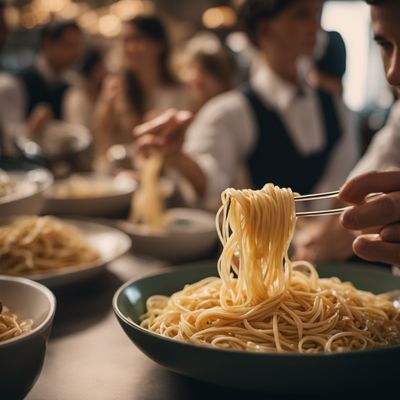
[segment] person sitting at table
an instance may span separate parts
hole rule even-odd
[[[143,122],[149,113],[159,113],[172,106],[177,108],[188,107],[189,97],[185,87],[176,79],[170,65],[171,45],[163,21],[155,15],[139,15],[124,23],[120,38],[123,66],[121,72],[110,76],[105,80],[95,112],[95,135],[98,158],[101,164],[104,160],[107,149],[114,144],[128,144],[132,142],[131,129],[135,126]]]
[[[217,97],[203,107],[188,130],[185,142],[182,147],[184,132],[190,118],[180,119],[179,113],[171,113],[138,128],[135,133],[138,152],[149,153],[151,149],[157,149],[164,152],[166,161],[192,183],[198,195],[208,208],[216,208],[221,192],[227,187],[233,185],[242,162],[247,165],[253,188],[260,188],[267,182],[273,182],[280,186],[289,187],[303,194],[335,189],[342,183],[357,159],[357,147],[352,116],[340,97],[312,88],[302,80],[298,70],[298,60],[304,56],[312,57],[320,28],[321,0],[278,1],[260,0],[246,0],[241,8],[240,15],[246,33],[257,49],[261,59],[248,84],[239,89]]]
[[[81,81],[67,90],[63,104],[63,119],[72,124],[77,124],[84,125],[92,131],[93,125],[94,111],[101,91],[102,85],[107,74],[107,70],[104,62],[104,58],[102,52],[95,48],[88,48],[84,54],[79,69]]]
[[[218,95],[231,90],[237,85],[239,75],[238,66],[233,54],[221,42],[217,37],[210,33],[203,32],[190,39],[185,47],[183,58],[181,71],[182,79],[188,88],[193,102],[193,108],[197,111],[211,99]]]

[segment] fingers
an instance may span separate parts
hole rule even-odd
[[[396,243],[384,242],[379,234],[373,234],[371,235],[362,235],[356,238],[353,244],[353,251],[360,257],[368,261],[377,262],[375,261],[384,262],[390,264],[400,264],[400,242]]]
[[[339,199],[348,203],[359,204],[363,201],[368,194],[382,192],[387,193],[396,191],[400,191],[400,170],[395,170],[391,171],[376,171],[363,174],[352,179],[341,188],[339,195]]]
[[[390,242],[400,242],[400,222],[396,224],[388,225],[381,230],[380,235],[383,241]]]
[[[388,225],[400,220],[400,191],[388,194],[384,194],[373,198],[367,202],[358,206],[353,206],[344,211],[341,217],[342,225],[348,229],[355,230],[362,230],[371,227]]]
[[[134,136],[137,137],[147,134],[158,135],[162,134],[166,135],[185,128],[189,125],[193,117],[192,113],[188,111],[177,111],[173,109],[169,109],[155,118],[151,120],[140,125],[134,129]]]

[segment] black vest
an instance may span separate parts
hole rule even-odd
[[[27,103],[25,112],[25,116],[28,117],[34,108],[41,103],[45,103],[50,106],[54,116],[58,119],[61,119],[62,115],[62,104],[64,95],[68,87],[67,83],[59,83],[52,85],[46,81],[35,67],[30,67],[19,73],[19,77],[23,84],[27,95]]]
[[[248,159],[248,165],[253,183],[255,188],[260,189],[267,183],[273,183],[281,187],[288,187],[297,192],[303,194],[309,194],[315,185],[323,174],[329,161],[333,150],[342,133],[336,108],[332,96],[319,90],[318,95],[326,137],[326,146],[319,151],[306,156],[302,155],[297,149],[290,136],[284,123],[276,112],[266,107],[252,88],[248,85],[243,88],[243,93],[249,102],[253,111],[258,128],[256,148]]]

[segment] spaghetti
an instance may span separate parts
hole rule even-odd
[[[6,307],[2,306],[2,304],[0,301],[0,342],[14,338],[22,335],[31,331],[32,329],[33,322],[31,319],[21,320]]]
[[[217,228],[224,247],[218,263],[219,278],[210,277],[190,285],[170,297],[152,296],[147,301],[147,313],[142,316],[141,326],[151,331],[180,341],[221,348],[261,352],[300,352],[304,353],[335,352],[370,349],[400,343],[400,314],[390,301],[381,296],[355,289],[350,282],[341,282],[338,278],[320,279],[315,268],[308,262],[291,262],[288,257],[288,248],[294,231],[296,219],[293,193],[288,189],[281,189],[270,184],[258,191],[228,189],[222,195],[222,206],[217,215]],[[222,228],[218,223],[222,216]]]
[[[152,228],[164,228],[166,224],[166,221],[164,217],[164,207],[162,191],[159,179],[163,163],[163,157],[159,154],[155,154],[145,161],[140,187],[136,194],[133,196],[132,201],[131,214],[129,218],[130,222],[137,224],[142,224]]]
[[[71,266],[79,266],[91,263],[97,261],[100,257],[99,253],[83,240],[80,231],[74,227],[59,220],[48,216],[42,217],[31,216],[18,219],[9,225],[0,227],[0,273],[14,275],[39,273]]]

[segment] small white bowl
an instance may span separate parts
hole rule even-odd
[[[49,189],[45,192],[46,201],[44,213],[54,215],[77,215],[91,217],[109,217],[121,215],[121,213],[129,211],[132,195],[137,187],[137,183],[130,179],[122,177],[115,177],[92,173],[78,175],[87,183],[88,187],[99,185],[109,188],[109,193],[100,194],[96,196],[69,197],[56,194],[62,185],[66,184],[66,180],[58,181]]]
[[[14,182],[16,187],[14,192],[6,196],[0,197],[0,218],[9,216],[26,214],[35,215],[39,214],[42,210],[45,202],[44,196],[44,192],[49,188],[53,181],[52,175],[46,169],[36,169],[27,172],[25,171],[11,171],[7,172],[12,182]]]
[[[33,319],[33,330],[21,336],[0,342],[0,363],[1,399],[19,399],[24,397],[32,388],[39,376],[42,369],[48,340],[56,307],[56,301],[52,292],[41,284],[22,278],[4,276],[0,275],[0,301],[21,319]]]
[[[215,215],[202,210],[186,208],[175,208],[167,211],[166,216],[170,222],[166,230],[154,231],[145,226],[137,225],[132,224],[126,221],[120,221],[118,226],[126,232],[132,239],[132,248],[135,253],[151,256],[151,257],[172,262],[181,262],[195,259],[206,255],[211,252],[216,242],[217,236],[215,224]]]

